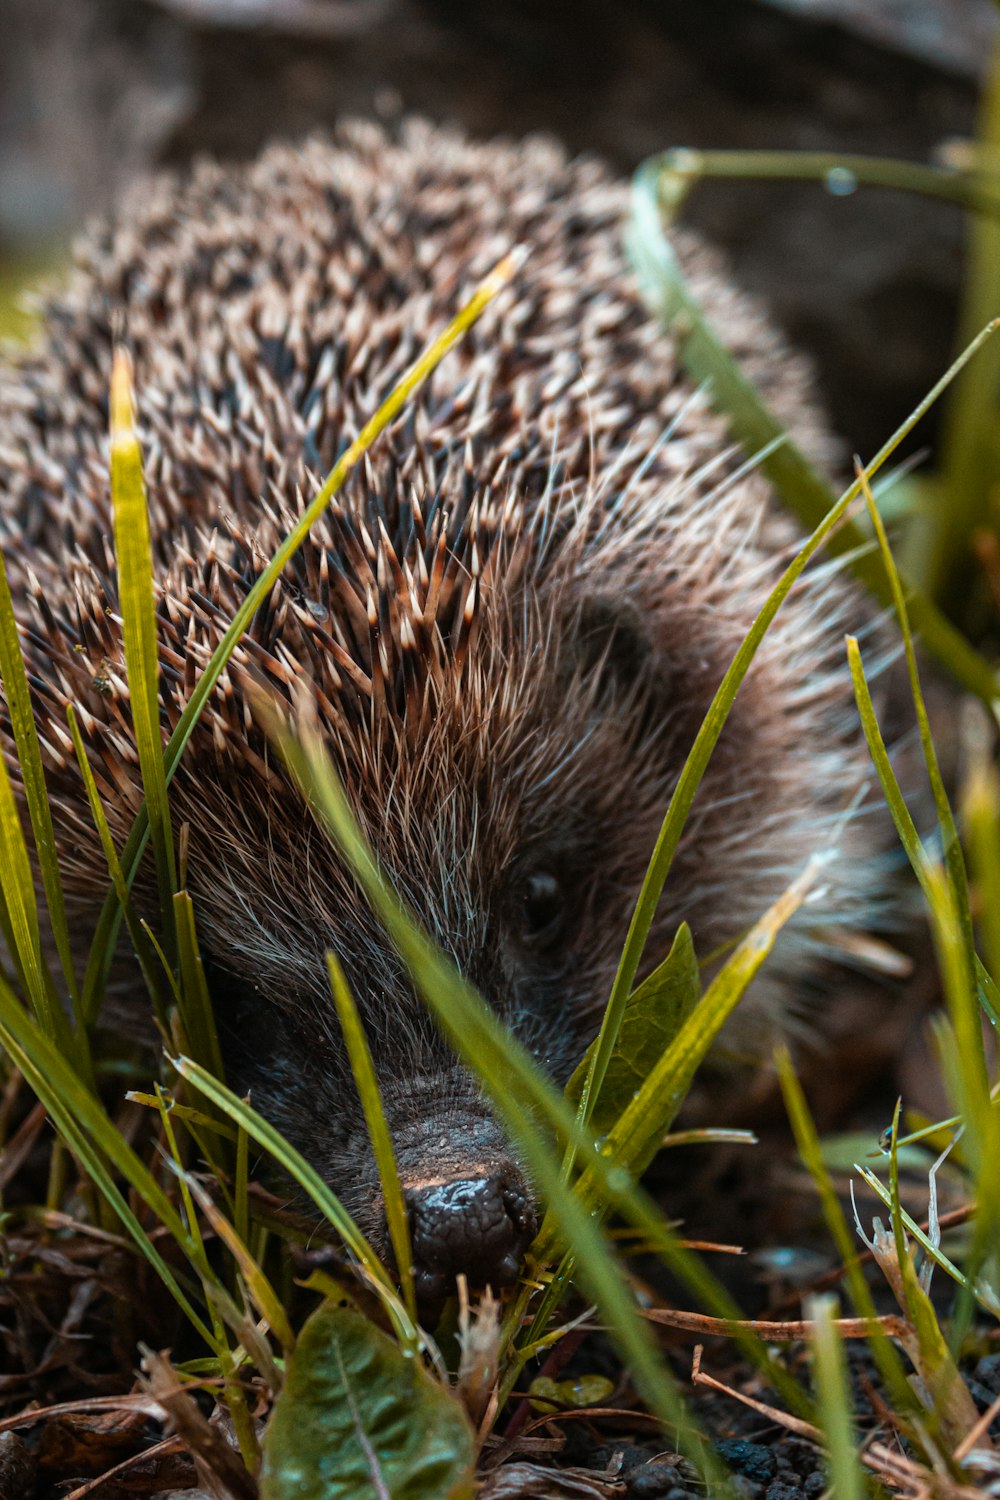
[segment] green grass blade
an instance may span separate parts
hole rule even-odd
[[[176,951],[172,900],[178,884],[164,765],[159,702],[158,632],[153,580],[154,574],[147,499],[141,450],[134,424],[134,397],[130,359],[120,346],[114,352],[110,399],[110,448],[111,494],[120,609],[122,614],[125,659],[133,727],[156,867],[164,946],[171,961]]]
[[[185,1177],[188,1190],[218,1236],[234,1258],[252,1299],[281,1345],[284,1353],[288,1355],[294,1347],[295,1338],[283,1305],[263,1270],[251,1254],[245,1242],[221,1212],[198,1180],[190,1174],[179,1174]]]
[[[503,258],[442,332],[429,344],[338,461],[324,483],[247,594],[197,683],[163,754],[164,780],[169,784],[200,715],[240,639],[272,587],[360,459],[447,354],[456,345],[509,281],[523,261],[524,252],[517,250]],[[84,1015],[92,1022],[98,1009],[120,919],[120,907],[116,891],[109,891],[92,942],[90,965],[95,977],[84,1003]],[[131,885],[150,834],[149,809],[144,801],[134,821],[120,859],[127,886]]]
[[[805,900],[825,860],[819,858],[811,861],[803,873],[758,921],[722,967],[668,1049],[662,1055],[608,1133],[605,1148],[614,1161],[636,1175],[645,1169],[670,1127],[707,1052],[771,952],[780,931]],[[590,1166],[582,1177],[578,1191],[584,1196],[596,1187]]]
[[[673,332],[684,367],[695,381],[707,384],[713,401],[728,419],[733,434],[750,454],[768,450],[761,463],[783,500],[807,529],[817,527],[832,509],[834,494],[787,434],[707,322],[686,283],[678,261],[663,232],[661,209],[675,206],[662,202],[664,171],[661,159],[655,158],[643,164],[635,175],[629,250],[653,310]],[[996,673],[926,596],[910,589],[910,614],[926,645],[962,684],[989,703],[998,693]],[[837,534],[830,539],[830,551],[846,558],[853,573],[883,604],[889,601],[882,567],[864,544],[864,535],[841,516]],[[980,348],[998,324],[993,321],[969,345],[904,426],[907,432],[965,367],[971,354]],[[867,471],[872,476],[901,441],[902,430],[882,449]]]
[[[981,933],[986,965],[991,976],[1000,975],[1000,773],[993,759],[988,726],[980,721],[967,737],[968,771],[963,792],[961,808],[971,868],[978,895],[977,918]]]
[[[847,1365],[843,1343],[834,1321],[838,1314],[835,1297],[827,1296],[810,1299],[805,1309],[805,1315],[813,1324],[811,1346],[814,1375],[817,1393],[818,1421],[824,1433],[831,1490],[838,1500],[862,1500],[866,1492],[859,1462],[853,1424]]]
[[[930,1396],[930,1411],[944,1438],[949,1452],[953,1450],[975,1423],[977,1413],[972,1397],[955,1364],[940,1326],[936,1309],[919,1278],[908,1246],[899,1191],[898,1147],[901,1106],[897,1100],[890,1139],[890,1217],[903,1303],[916,1335],[916,1360],[919,1374]]]
[[[57,1045],[62,1055],[73,1060],[77,1072],[92,1088],[93,1080],[83,1039],[74,1031],[60,1001],[43,953],[40,925],[30,859],[10,778],[5,761],[0,755],[0,891],[5,913],[4,927],[10,934],[11,952],[31,1008],[46,1036]]]
[[[878,723],[856,638],[847,636],[846,645],[855,696],[867,745],[886,801],[902,844],[929,906],[933,899],[927,872],[932,863],[922,843],[892,768],[889,757]],[[1000,990],[976,955],[974,961],[980,1004],[994,1026],[1000,1028]]]
[[[66,984],[78,1023],[80,1019],[80,998],[71,949],[62,883],[57,859],[55,837],[45,780],[40,745],[31,704],[30,693],[4,561],[0,554],[0,675],[17,753],[25,800],[30,818],[39,870],[44,888],[53,938]]]
[[[916,1403],[897,1350],[877,1325],[877,1309],[858,1259],[857,1243],[845,1217],[823,1156],[822,1146],[787,1048],[782,1047],[776,1053],[775,1062],[783,1097],[799,1155],[817,1190],[824,1219],[844,1267],[845,1278],[856,1315],[873,1320],[869,1341],[875,1361],[898,1412],[913,1414],[916,1409]]]
[[[952,885],[937,865],[928,868],[933,932],[951,1025],[939,1028],[939,1045],[950,1097],[963,1122],[962,1150],[971,1170],[976,1209],[971,1246],[965,1263],[971,1280],[980,1280],[993,1288],[994,1300],[1000,1313],[1000,1173],[996,1170],[1000,1155],[1000,1113],[993,1105],[988,1077],[982,1065],[982,1028],[975,990],[970,996],[967,979],[966,936]],[[960,1322],[972,1311],[967,1295],[956,1320]]]
[[[918,534],[921,550],[917,562],[920,581],[933,596],[958,609],[964,604],[972,558],[970,543],[977,525],[995,526],[994,502],[1000,457],[998,445],[996,395],[1000,382],[1000,348],[989,349],[982,367],[962,377],[948,403],[942,424],[940,473],[925,535]],[[969,222],[958,327],[959,342],[1000,308],[1000,226],[991,218],[978,216]],[[994,167],[1000,147],[1000,49],[995,48],[990,71],[982,92],[976,146],[978,157]]]
[[[150,995],[155,1016],[165,1032],[168,1023],[167,1007],[153,948],[134,910],[80,732],[74,708],[71,704],[67,708],[67,719],[92,817],[99,837],[116,897],[125,920],[130,939]],[[84,997],[90,991],[93,977],[89,963],[84,985]]]
[[[903,639],[911,694],[917,719],[923,756],[935,806],[946,866],[953,896],[953,908],[961,928],[962,942],[959,954],[978,1036],[978,1049],[982,1087],[986,1088],[986,1062],[978,1020],[976,954],[967,875],[963,852],[940,769],[922,690],[906,599],[883,523],[866,477],[860,475],[867,506],[878,543]]]
[[[983,1308],[995,1317],[1000,1316],[1000,1301],[989,1288],[976,1287],[952,1260],[931,1240],[927,1234],[906,1210],[901,1209],[900,1219],[910,1237],[920,1245],[925,1254],[961,1288],[972,1293]],[[855,1169],[866,1184],[887,1208],[892,1209],[892,1193],[870,1169],[856,1162]]]
[[[190,1058],[182,1057],[172,1060],[176,1071],[270,1154],[290,1177],[299,1184],[365,1271],[404,1343],[413,1348],[420,1347],[420,1335],[404,1305],[399,1299],[380,1260],[337,1196],[295,1148],[268,1122],[211,1074]]]
[[[193,904],[190,895],[184,890],[174,896],[174,908],[181,982],[179,992],[180,1017],[190,1055],[221,1080],[225,1082],[225,1073],[214,1013],[198,945]]]
[[[90,1091],[81,1083],[67,1061],[22,1008],[8,987],[0,980],[0,1039],[7,1053],[44,1106],[58,1132],[122,1222],[200,1336],[210,1345],[213,1337],[119,1189],[109,1171],[105,1158],[122,1174],[153,1214],[188,1255],[191,1241],[171,1202]]]
[[[746,180],[813,181],[827,185],[839,182],[896,190],[948,202],[994,218],[1000,218],[1000,182],[995,172],[940,167],[892,158],[834,152],[782,151],[702,150],[682,147],[667,151],[656,159],[663,176],[663,195],[676,210],[700,180]]]
[[[413,1322],[417,1319],[408,1215],[370,1051],[360,1018],[341,966],[334,953],[327,953],[327,962],[330,986],[347,1049],[351,1068],[359,1094],[382,1189],[387,1227],[401,1282],[405,1302]]]

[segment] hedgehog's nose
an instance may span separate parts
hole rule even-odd
[[[522,1258],[535,1233],[537,1221],[529,1192],[514,1172],[490,1177],[453,1180],[406,1190],[417,1299],[422,1307],[432,1307],[454,1291],[457,1274],[464,1273],[471,1288],[502,1288],[517,1278]]]

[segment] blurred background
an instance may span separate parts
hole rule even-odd
[[[1000,26],[994,0],[575,0],[571,6],[536,0],[0,0],[0,275],[8,292],[38,268],[57,263],[74,225],[109,202],[123,181],[151,165],[180,164],[200,152],[243,159],[273,136],[298,137],[348,114],[391,117],[408,110],[459,123],[476,136],[548,131],[574,151],[595,151],[628,172],[646,155],[669,146],[824,149],[932,160],[975,131],[977,107]],[[858,451],[871,453],[935,380],[952,352],[961,269],[962,215],[946,205],[870,189],[844,200],[809,184],[705,184],[695,194],[686,215],[729,251],[738,280],[763,295],[792,339],[814,355],[834,423]]]

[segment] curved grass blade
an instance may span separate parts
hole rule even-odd
[[[921,685],[907,602],[883,522],[866,477],[859,472],[867,506],[882,558],[903,640],[911,695],[917,719],[922,752],[935,806],[947,872],[953,895],[953,909],[960,925],[962,940],[960,953],[968,995],[977,996],[975,940],[970,905],[968,880],[963,851],[940,769]],[[988,1089],[985,1053],[977,1016],[975,1025],[978,1043],[969,1038],[973,1048],[972,1057],[978,1055],[982,1089]]]
[[[847,636],[846,647],[855,696],[867,745],[898,835],[929,906],[933,903],[933,892],[926,874],[932,863],[917,831],[894,773],[878,723],[856,637]],[[1000,1028],[1000,989],[976,955],[974,960],[980,1005],[995,1028]]]
[[[411,1248],[407,1211],[371,1054],[358,1012],[340,963],[333,953],[327,953],[327,964],[331,990],[347,1048],[351,1068],[360,1097],[381,1187],[389,1236],[400,1277],[405,1302],[414,1324],[417,1319]]]
[[[661,158],[652,158],[640,167],[634,178],[632,221],[627,243],[650,305],[676,338],[681,362],[693,379],[708,386],[713,401],[726,417],[734,435],[750,454],[769,448],[761,463],[785,504],[808,529],[818,526],[835,501],[832,491],[790,438],[705,319],[663,231],[661,208],[671,211],[673,203],[663,201],[664,169]],[[997,675],[928,597],[908,587],[912,619],[928,648],[964,686],[988,702],[998,695]],[[879,560],[871,555],[857,526],[843,522],[830,540],[830,551],[845,558],[852,571],[883,605],[890,602]],[[997,325],[995,320],[974,339],[905,425],[906,432],[956,376]],[[873,475],[900,441],[900,431],[867,469]]]
[[[519,247],[503,258],[479,286],[461,310],[422,353],[337,462],[324,483],[247,594],[198,681],[163,754],[163,773],[166,784],[172,779],[194,727],[240,639],[272,587],[360,459],[447,354],[489,306],[523,262],[526,252]],[[120,918],[117,893],[112,889],[106,898],[93,939],[83,1002],[84,1016],[92,1023],[98,1012]],[[150,833],[149,810],[144,801],[135,819],[120,858],[126,885],[130,888]]]
[[[995,172],[963,170],[883,157],[835,152],[706,150],[682,147],[669,150],[654,159],[664,177],[664,195],[673,207],[679,207],[699,181],[715,179],[810,181],[853,189],[854,184],[897,190],[946,202],[1000,219],[1000,180]]]
[[[84,1086],[57,1047],[29,1017],[7,986],[0,980],[0,1042],[46,1110],[59,1133],[121,1221],[202,1339],[212,1346],[212,1333],[195,1309],[116,1184],[104,1158],[116,1168],[189,1257],[191,1240],[172,1204],[89,1089]]]
[[[404,1343],[415,1350],[421,1346],[421,1336],[405,1307],[396,1294],[384,1266],[337,1196],[303,1157],[274,1127],[229,1089],[192,1059],[180,1057],[172,1060],[175,1070],[270,1154],[290,1177],[300,1185],[326,1220],[336,1231],[348,1249],[363,1268]]]

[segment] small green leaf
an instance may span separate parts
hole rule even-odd
[[[688,924],[681,925],[668,956],[631,994],[625,1006],[621,1026],[590,1125],[598,1138],[607,1132],[626,1108],[652,1068],[675,1039],[701,995],[700,975]],[[568,1099],[578,1104],[597,1044],[593,1042],[565,1088]]]
[[[326,1302],[309,1318],[287,1363],[285,1383],[264,1437],[260,1500],[422,1500],[430,1495],[445,1500],[463,1500],[473,1494],[474,1436],[467,1417],[453,1395],[429,1375],[424,1366],[353,1308]]]

